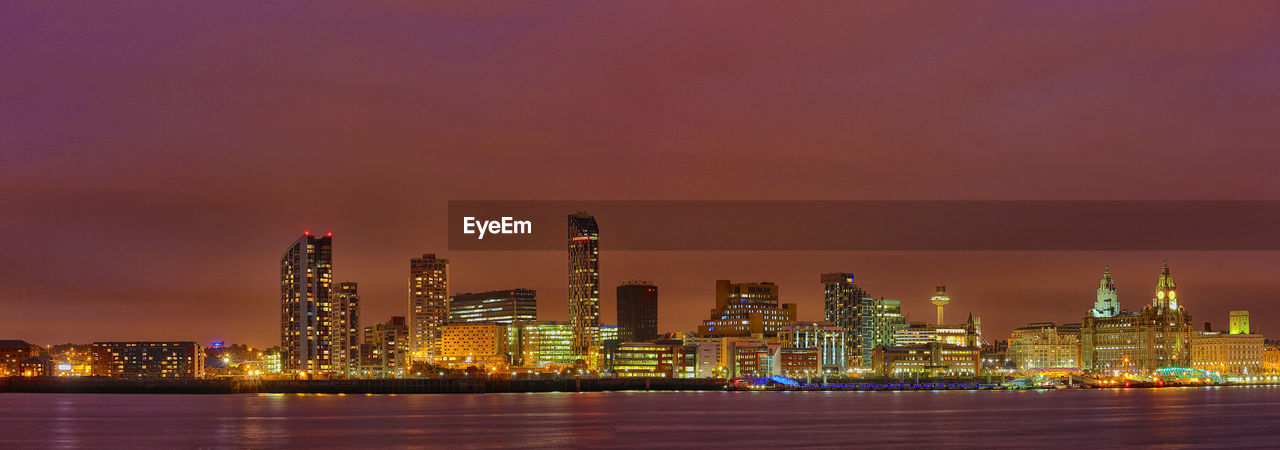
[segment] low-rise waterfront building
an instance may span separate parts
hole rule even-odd
[[[515,352],[520,355],[519,364],[523,367],[534,369],[558,369],[573,366],[577,357],[573,348],[573,329],[572,324],[565,322],[546,321],[519,325],[519,349]]]
[[[819,353],[820,371],[828,373],[844,373],[849,367],[848,349],[847,345],[850,341],[845,331],[834,323],[826,322],[795,322],[789,326],[785,332],[779,334],[779,342],[783,348],[802,349],[812,349]]]
[[[498,323],[452,323],[442,327],[441,348],[442,362],[453,367],[465,367],[474,366],[488,368],[504,368],[509,365],[508,356],[508,331],[506,325]]]
[[[1249,325],[1248,311],[1230,311],[1230,319],[1229,332],[1202,331],[1193,334],[1191,340],[1192,367],[1225,374],[1240,375],[1252,375],[1264,372],[1264,337],[1259,334],[1252,334]]]
[[[33,377],[54,376],[56,373],[56,364],[52,361],[46,358],[35,356],[19,362],[18,369],[21,376],[28,377]]]
[[[820,376],[822,372],[822,355],[817,348],[784,348],[777,349],[777,357],[773,360],[776,362],[771,373],[791,377],[803,377]]]
[[[7,376],[15,376],[21,374],[20,363],[25,360],[40,355],[40,348],[25,341],[21,340],[0,340],[0,377]]]
[[[1008,356],[1014,366],[1020,371],[1025,373],[1033,369],[1050,368],[1080,368],[1080,324],[1072,324],[1056,325],[1052,322],[1035,322],[1014,330],[1008,343]]]
[[[649,377],[672,378],[690,378],[696,375],[697,345],[687,345],[681,342],[664,340],[656,342],[622,342],[610,352],[610,364],[608,368],[616,377]]]
[[[1264,340],[1263,359],[1263,372],[1271,374],[1280,373],[1280,341],[1274,340]]]
[[[112,377],[202,378],[204,374],[205,355],[203,347],[198,343],[190,341],[170,342],[141,341],[137,342],[93,342],[93,363],[92,372],[94,376]]]
[[[971,377],[978,374],[981,366],[981,348],[955,345],[936,341],[925,344],[905,346],[878,346],[873,353],[873,373],[882,376],[896,376],[914,374],[928,376]]]

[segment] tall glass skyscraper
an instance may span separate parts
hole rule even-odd
[[[897,330],[906,328],[905,317],[901,316],[901,301],[889,299],[878,299],[856,284],[852,273],[825,273],[820,276],[824,287],[825,318],[845,331],[846,347],[851,365],[870,366],[873,350],[876,345],[894,345],[894,336]]]
[[[281,259],[281,359],[282,371],[289,374],[302,375],[332,372],[331,355],[330,291],[333,278],[332,249],[332,233],[322,237],[313,236],[308,231],[286,249]]]
[[[858,365],[855,359],[860,353],[862,339],[859,334],[862,322],[862,299],[871,297],[866,291],[854,283],[854,273],[823,273],[820,278],[824,288],[824,318],[843,330],[846,341],[844,348],[847,349],[851,365]]]
[[[437,258],[435,254],[424,254],[421,258],[411,258],[408,280],[409,322],[409,346],[411,361],[433,361],[440,356],[440,329],[448,320],[449,278],[449,260]]]
[[[568,216],[568,241],[569,309],[570,321],[573,328],[573,353],[592,367],[596,364],[596,354],[600,347],[599,324],[599,267],[598,226],[594,217],[581,210]]]

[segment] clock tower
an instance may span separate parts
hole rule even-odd
[[[1153,307],[1159,310],[1177,310],[1179,306],[1175,283],[1170,273],[1167,258],[1164,262],[1163,269],[1157,283],[1155,297],[1153,300]]]

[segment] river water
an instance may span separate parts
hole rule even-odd
[[[256,395],[0,394],[0,448],[55,447],[167,448],[172,447],[399,447],[408,446],[488,448],[523,447],[692,447],[715,448],[801,447],[1012,447],[1083,448],[1144,445],[1236,448],[1280,445],[1280,387],[1188,388],[1032,391],[846,392],[655,392],[395,395]]]

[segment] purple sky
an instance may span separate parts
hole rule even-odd
[[[444,202],[454,199],[1280,199],[1280,5],[1274,2],[558,2],[269,2],[9,2],[0,3],[0,335],[41,344],[136,339],[216,339],[260,345],[278,344],[278,258],[303,229],[335,232],[336,277],[361,283],[367,324],[404,313],[408,258],[429,251],[451,259],[454,292],[521,287],[538,289],[541,318],[567,317],[565,253],[448,253]],[[613,323],[613,285],[636,277],[660,284],[661,330],[693,329],[713,305],[714,279],[779,282],[784,301],[797,302],[803,319],[821,318],[820,271],[852,271],[876,295],[900,298],[913,320],[929,319],[932,285],[942,280],[952,287],[954,319],[970,309],[983,317],[988,338],[1006,338],[1009,329],[1029,321],[1076,322],[1091,304],[1102,265],[1111,263],[1126,308],[1149,302],[1162,258],[1168,257],[1193,318],[1224,326],[1228,309],[1253,310],[1255,326],[1280,338],[1280,255],[1274,252],[1081,253],[929,252],[609,252],[604,228],[602,316]]]

